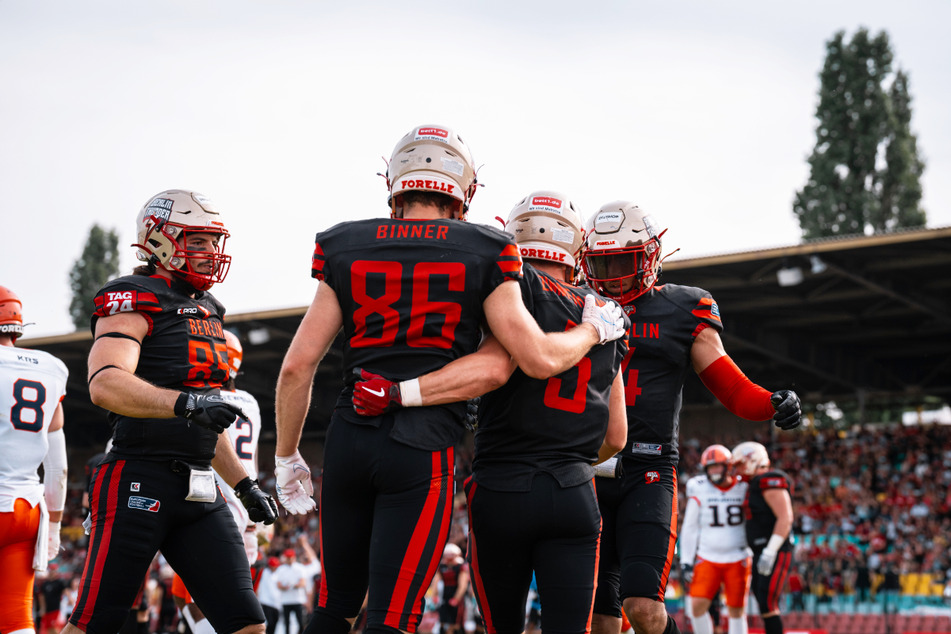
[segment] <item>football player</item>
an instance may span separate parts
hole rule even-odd
[[[746,538],[753,552],[753,571],[752,590],[763,619],[766,634],[780,634],[784,631],[779,606],[779,600],[791,567],[793,546],[789,538],[793,523],[793,510],[791,500],[791,481],[788,475],[779,469],[772,469],[767,451],[761,443],[749,441],[738,444],[731,453],[736,474],[748,482],[747,495],[744,504]]]
[[[246,414],[218,394],[228,375],[227,351],[222,322],[224,308],[208,290],[225,279],[231,261],[224,247],[229,234],[219,213],[207,198],[193,191],[169,190],[150,198],[136,219],[137,255],[144,263],[130,275],[111,280],[97,293],[91,326],[95,339],[88,359],[90,397],[94,403],[108,410],[113,427],[113,447],[93,473],[90,500],[91,534],[79,599],[64,633],[117,631],[157,550],[179,574],[217,632],[264,633],[264,615],[255,596],[242,538],[215,483],[213,466],[235,490],[253,521],[275,522],[275,503],[244,470],[224,429]]]
[[[243,348],[237,335],[229,330],[224,330],[229,376],[221,391],[222,397],[240,408],[248,418],[239,418],[226,431],[237,455],[249,477],[257,479],[257,449],[261,428],[260,408],[257,401],[250,393],[236,388],[235,381],[243,361]],[[247,510],[221,475],[216,472],[215,476],[219,488],[231,512],[237,527],[241,531],[249,564],[253,565],[258,560],[258,533],[266,534],[271,528],[251,521]],[[181,611],[193,634],[213,634],[214,630],[188,592],[180,576],[176,573],[173,578],[171,590],[176,605]]]
[[[622,606],[638,634],[678,633],[676,622],[667,614],[663,603],[676,541],[677,513],[677,477],[679,421],[683,385],[690,370],[697,372],[705,385],[732,413],[751,421],[773,420],[781,429],[792,429],[800,425],[801,410],[798,396],[791,389],[772,392],[751,382],[726,354],[718,333],[723,330],[717,305],[709,293],[699,288],[668,284],[659,286],[663,231],[647,212],[630,202],[618,201],[603,205],[586,226],[586,249],[582,260],[587,279],[598,293],[621,302],[631,319],[630,350],[622,365],[626,396],[628,431],[626,446],[621,453],[622,477],[595,479],[603,523],[600,565],[592,628],[594,634],[615,634],[619,631]]]
[[[705,474],[691,477],[686,486],[687,497],[680,538],[680,561],[684,580],[689,584],[690,608],[689,614],[695,634],[714,634],[714,623],[709,612],[710,604],[723,586],[729,617],[728,634],[746,634],[748,629],[745,613],[746,598],[750,585],[750,554],[746,542],[743,507],[748,484],[732,476],[731,451],[723,445],[714,444],[704,450],[701,456],[701,464]]]
[[[623,383],[618,370],[627,350],[624,341],[593,348],[577,365],[547,380],[535,379],[516,369],[507,351],[492,337],[476,352],[419,379],[424,405],[444,402],[464,391],[467,398],[478,396],[501,383],[505,384],[482,397],[472,476],[464,483],[468,497],[470,554],[475,593],[488,630],[519,633],[525,626],[525,607],[534,569],[539,593],[547,601],[541,615],[543,629],[585,632],[591,615],[600,526],[593,484],[594,464],[610,458],[622,447],[626,434]],[[574,285],[583,237],[580,217],[569,199],[553,191],[536,191],[525,197],[514,207],[504,228],[514,236],[525,263],[521,294],[532,316],[546,332],[562,332],[582,319],[583,305],[594,292]],[[356,383],[353,402],[359,411],[374,403],[376,414],[388,401],[375,398],[371,390],[381,386],[388,389],[392,383],[371,380]],[[494,359],[499,375],[487,371]]]
[[[34,571],[47,571],[48,561],[56,558],[60,544],[60,527],[66,496],[67,458],[63,428],[64,418],[61,402],[65,394],[68,372],[62,361],[45,352],[14,347],[23,332],[22,304],[17,294],[0,285],[0,572],[0,632],[7,634],[34,633],[33,612]],[[44,479],[40,481],[37,469],[41,463],[44,467]]]
[[[477,182],[469,148],[455,132],[442,126],[425,125],[412,129],[396,146],[387,169],[391,218],[345,222],[317,235],[311,274],[321,282],[286,355],[278,381],[276,469],[279,501],[293,514],[313,510],[311,476],[297,451],[317,366],[342,327],[344,339],[344,374],[354,378],[344,389],[330,422],[324,453],[320,522],[324,571],[322,590],[308,632],[348,632],[369,587],[368,628],[414,631],[421,617],[422,598],[430,584],[448,537],[453,495],[454,444],[462,437],[466,403],[422,407],[419,377],[477,349],[484,320],[526,374],[545,379],[574,366],[593,345],[620,337],[624,320],[615,304],[588,302],[578,325],[565,332],[544,333],[524,305],[520,292],[521,258],[511,236],[497,229],[463,222]],[[366,394],[400,401],[406,407],[377,416],[360,416],[351,406],[357,368],[363,381],[383,381],[371,384]]]

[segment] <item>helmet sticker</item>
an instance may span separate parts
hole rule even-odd
[[[569,245],[573,243],[575,238],[575,233],[566,229],[554,229],[551,233],[551,239],[554,241],[564,243]]]
[[[156,198],[149,202],[146,214],[162,220],[167,221],[169,218],[173,205],[173,201],[169,199],[160,198]]]
[[[464,171],[464,164],[451,158],[443,158],[442,161],[443,166],[443,170],[457,175],[462,176]]]
[[[560,199],[552,197],[542,196],[533,196],[528,207],[528,211],[545,211],[553,213],[562,214],[561,208],[563,203]]]
[[[652,218],[649,216],[644,216],[642,220],[647,231],[651,239],[656,239],[657,235]]]
[[[432,140],[446,142],[448,138],[448,131],[444,129],[435,127],[422,127],[417,130],[415,137],[415,141],[424,140]]]
[[[622,212],[618,211],[602,211],[596,217],[594,223],[595,231],[602,233],[617,231],[619,229],[624,217]]]

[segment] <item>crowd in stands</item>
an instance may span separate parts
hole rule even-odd
[[[756,440],[768,447],[773,465],[787,472],[793,481],[796,547],[795,564],[787,586],[787,610],[853,611],[863,605],[889,606],[889,610],[901,610],[924,604],[940,606],[951,600],[951,432],[951,426],[901,426],[871,425],[843,431],[805,429],[802,433],[771,436],[766,428],[748,437],[703,436],[682,439],[680,464],[681,504],[686,480],[700,472],[699,459],[704,448],[716,442],[731,447],[744,440]],[[62,579],[66,585],[81,574],[87,543],[82,527],[82,487],[71,488],[63,524],[63,548],[48,577]],[[302,516],[281,515],[270,542],[262,547],[261,565],[298,545],[302,535],[317,549],[317,514]],[[458,448],[456,509],[449,539],[465,550],[468,519],[461,483],[471,472],[471,444]],[[175,621],[158,600],[155,632]],[[155,585],[162,586],[170,574],[158,560],[152,571]],[[273,475],[262,463],[262,488],[274,491]],[[680,585],[673,579],[672,594],[676,596]],[[36,583],[38,594],[44,581],[41,576]]]

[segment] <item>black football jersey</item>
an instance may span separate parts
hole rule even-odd
[[[631,320],[628,342],[629,351],[622,365],[628,420],[628,439],[623,454],[635,458],[667,457],[675,464],[678,458],[679,415],[682,403],[682,392],[688,373],[693,371],[690,353],[695,338],[704,327],[712,327],[718,332],[723,331],[717,305],[709,293],[699,288],[667,284],[656,287],[624,308]]]
[[[745,520],[745,527],[748,545],[757,552],[765,547],[773,533],[776,520],[776,516],[765,500],[763,492],[770,489],[784,489],[789,490],[791,495],[791,482],[787,474],[780,470],[773,470],[750,478],[746,499],[744,503]],[[792,545],[788,537],[779,551],[788,551],[792,549]]]
[[[142,343],[136,375],[157,386],[176,390],[205,392],[219,389],[228,377],[228,360],[222,324],[225,308],[208,292],[198,292],[196,299],[189,296],[194,290],[184,283],[159,276],[130,275],[109,281],[94,298],[95,310],[91,322],[93,333],[99,318],[125,312],[140,312],[149,322],[149,330]],[[110,458],[144,457],[150,459],[166,459],[173,458],[204,463],[213,459],[217,434],[180,418],[168,419],[144,419],[128,417],[109,412],[110,421],[114,426],[114,443]]]
[[[343,223],[317,235],[311,274],[334,289],[342,310],[344,338],[343,363],[345,387],[337,403],[338,414],[352,423],[379,425],[382,419],[361,417],[352,411],[353,370],[358,367],[396,381],[419,377],[477,349],[481,341],[484,299],[503,282],[521,278],[521,258],[511,236],[491,227],[448,219],[407,220],[386,218]],[[465,402],[447,405],[397,410],[392,437],[413,447],[434,451],[453,445],[462,434]]]
[[[542,471],[550,473],[563,487],[574,486],[594,477],[593,467],[608,426],[610,388],[628,349],[623,339],[593,347],[573,368],[546,380],[533,379],[517,369],[505,385],[483,397],[475,440],[474,478],[482,486],[499,491],[529,491],[535,474]],[[592,289],[576,287],[555,279],[527,265],[524,269],[522,292],[526,305],[544,332],[561,332],[581,323],[586,294],[594,294]]]

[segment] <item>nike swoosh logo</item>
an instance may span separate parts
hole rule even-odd
[[[381,387],[378,392],[374,390],[364,387],[363,389],[368,392],[374,395],[379,397],[383,397],[385,393],[385,391]]]
[[[296,472],[300,471],[308,474],[310,473],[309,469],[298,464],[294,464],[294,472]]]

